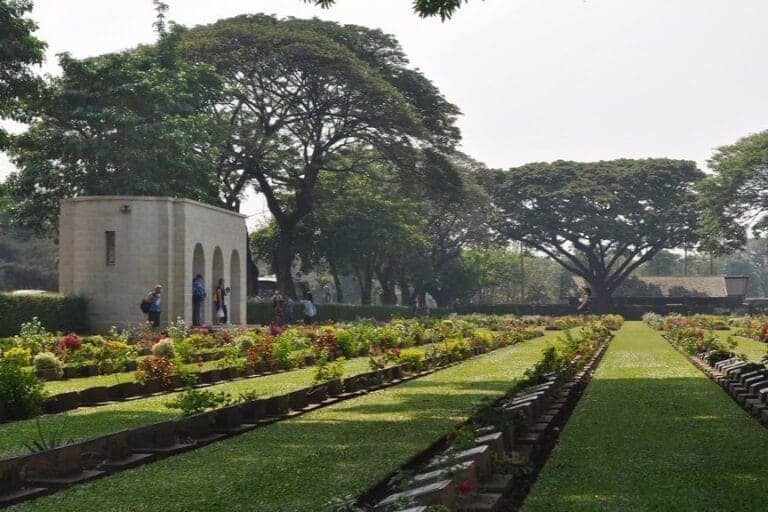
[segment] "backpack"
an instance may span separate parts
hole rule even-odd
[[[147,300],[142,300],[140,304],[140,308],[142,312],[146,314],[149,313],[151,303],[146,301]]]

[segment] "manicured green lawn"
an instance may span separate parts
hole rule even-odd
[[[80,440],[120,430],[174,418],[179,415],[177,410],[168,409],[164,404],[177,394],[167,394],[159,396],[95,407],[83,408],[60,414],[41,416],[39,419],[44,431],[63,430],[66,439]],[[214,391],[225,391],[235,398],[245,392],[254,392],[264,397],[286,393],[312,384],[315,368],[306,368],[298,370],[249,379],[223,383],[205,388]],[[0,459],[25,452],[24,443],[37,438],[37,422],[33,419],[0,425]],[[345,375],[352,375],[365,372],[370,370],[367,358],[356,358],[345,363]]]
[[[153,511],[174,512],[205,511],[314,512],[328,510],[326,504],[331,498],[361,493],[464,419],[487,397],[496,397],[509,388],[514,380],[541,357],[541,351],[560,333],[551,333],[545,337],[503,349],[423,378],[329,407],[184,454],[119,474],[17,507],[15,511],[102,511],[125,512]]]
[[[746,355],[748,360],[759,362],[768,352],[768,344],[764,343],[748,338],[733,335],[733,331],[716,331],[719,337],[724,340],[730,336],[737,342],[737,347],[733,350],[738,354],[742,354]]]
[[[179,416],[178,410],[168,409],[164,404],[177,394],[167,394],[159,396],[95,407],[83,408],[59,414],[40,416],[39,421],[44,432],[63,431],[65,439],[81,440],[121,430],[175,418]],[[262,377],[223,383],[206,388],[213,391],[223,391],[229,393],[234,399],[244,392],[254,392],[263,397],[273,396],[290,392],[311,385],[314,377],[315,369],[311,367]],[[4,424],[0,424],[0,458],[6,458],[28,452],[23,445],[38,438],[36,419],[32,419]],[[345,364],[345,375],[349,376],[370,371],[369,360],[366,356],[349,360]],[[433,345],[422,345],[419,349],[426,351]],[[547,334],[548,340],[553,335]]]
[[[768,499],[768,431],[742,410],[716,385],[707,379],[653,330],[639,322],[628,322],[613,341],[592,382],[583,396],[524,506],[524,512],[576,511],[665,511],[720,511],[765,510]]]

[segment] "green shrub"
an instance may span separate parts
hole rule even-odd
[[[240,335],[234,338],[234,343],[244,355],[247,351],[255,345],[255,341],[250,336],[246,335]]]
[[[41,352],[34,357],[33,362],[36,371],[54,370],[59,378],[63,375],[63,363],[53,353],[47,352]]]
[[[74,364],[78,364],[95,363],[97,360],[102,349],[92,344],[84,344],[77,350],[72,352],[68,351],[60,354],[61,358],[67,361],[67,363]]]
[[[401,351],[397,360],[397,364],[410,363],[413,370],[417,371],[421,370],[424,364],[425,355],[423,351],[419,349],[409,348],[411,349],[404,349]]]
[[[189,416],[228,405],[232,400],[230,394],[223,392],[215,392],[208,390],[199,390],[191,387],[165,403],[165,406],[170,409],[179,409],[183,416]]]
[[[33,355],[39,352],[52,350],[56,342],[56,338],[45,328],[37,317],[33,317],[30,321],[24,322],[21,326],[19,334],[14,339],[15,345],[29,350]]]
[[[30,350],[26,348],[15,347],[9,349],[3,353],[2,358],[4,360],[10,362],[19,366],[29,366],[32,359],[32,355]]]
[[[0,360],[0,400],[9,419],[24,419],[38,414],[44,397],[44,384],[37,378],[14,363],[6,360]]]
[[[175,346],[172,339],[163,339],[156,343],[152,348],[152,354],[156,357],[164,357],[168,359],[174,359],[176,356]]]
[[[282,368],[294,368],[300,366],[303,360],[306,355],[311,355],[311,351],[308,350],[310,346],[309,340],[302,337],[299,333],[297,329],[288,329],[274,339],[272,346],[272,357]]]
[[[332,380],[339,379],[343,376],[345,359],[341,358],[337,359],[332,362],[329,361],[326,354],[317,361],[313,381],[315,384],[328,382]]]
[[[33,295],[19,295],[0,293],[0,337],[18,335],[23,323],[31,321],[35,316],[49,331],[76,332],[88,332],[87,313],[87,302],[84,298],[50,293]]]
[[[318,315],[314,318],[318,322],[347,322],[359,319],[374,319],[380,321],[387,321],[397,318],[413,318],[412,308],[403,306],[383,306],[343,304],[317,304]],[[267,325],[274,321],[274,314],[271,303],[267,301],[249,300],[247,304],[247,320],[249,324],[256,324]],[[433,317],[443,316],[451,312],[447,310],[434,309],[430,311]]]
[[[99,371],[104,374],[116,373],[127,369],[127,364],[131,361],[135,361],[137,356],[135,349],[126,343],[119,341],[105,341],[98,354],[95,360],[99,367]]]

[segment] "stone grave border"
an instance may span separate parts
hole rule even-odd
[[[135,400],[179,392],[185,389],[181,376],[174,373],[171,377],[170,385],[164,387],[158,382],[149,382],[142,384],[135,382],[124,382],[108,386],[95,386],[77,391],[68,391],[51,395],[45,399],[42,406],[43,414],[56,414],[73,410],[83,407],[98,407],[124,401]],[[198,388],[207,387],[221,383],[245,379],[250,379],[291,372],[315,366],[315,362],[301,368],[252,371],[248,368],[244,370],[236,366],[192,372],[198,379],[198,383],[193,387]],[[4,419],[4,412],[0,403],[0,425],[27,420],[30,418],[9,420]],[[411,347],[427,346],[430,343],[421,343]]]
[[[361,495],[356,503],[365,510],[382,511],[396,504],[399,497],[406,497],[418,504],[401,512],[425,512],[430,505],[445,505],[453,511],[457,504],[456,484],[462,480],[469,481],[476,486],[477,492],[470,497],[471,502],[462,504],[462,510],[517,510],[523,502],[554,447],[564,426],[592,377],[608,346],[610,339],[597,347],[588,359],[573,360],[569,367],[559,373],[548,376],[544,383],[522,389],[515,386],[503,397],[494,402],[494,406],[500,406],[515,413],[519,423],[515,426],[515,420],[503,426],[482,426],[475,430],[475,448],[459,452],[454,450],[452,456],[446,458],[444,453],[449,452],[453,434],[446,434]],[[492,457],[515,455],[531,464],[530,474],[517,476],[494,474],[492,470]],[[415,474],[406,485],[406,491],[393,488],[392,482],[401,474]],[[463,424],[468,425],[474,420],[474,415]]]
[[[739,356],[720,361],[713,366],[706,359],[707,354],[697,355],[690,355],[667,340],[671,346],[684,356],[698,369],[712,381],[719,385],[738,405],[763,426],[768,428],[768,370],[764,365],[743,360]]]
[[[487,351],[479,347],[461,361],[451,361],[448,356],[425,359],[425,369],[408,375],[411,365],[407,363],[354,375],[349,377],[299,389],[286,394],[253,400],[194,415],[110,433],[41,452],[0,460],[0,509],[55,493],[61,490],[181,453],[186,452],[312,411],[425,376],[512,345],[494,347]]]

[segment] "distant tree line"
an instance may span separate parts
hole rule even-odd
[[[663,266],[678,268],[676,248],[713,256],[722,271],[749,267],[758,273],[760,256],[746,229],[762,236],[767,225],[768,131],[720,148],[709,163],[714,173],[707,176],[693,162],[661,158],[591,162],[532,163],[506,170],[491,169],[456,150],[462,138],[455,121],[461,113],[426,76],[412,67],[396,38],[379,30],[319,20],[284,19],[263,15],[244,15],[189,29],[167,20],[167,6],[157,1],[156,43],[116,53],[81,59],[60,55],[61,77],[39,79],[31,69],[41,61],[45,44],[35,38],[29,0],[0,0],[0,116],[28,122],[28,130],[16,136],[0,133],[0,141],[19,169],[4,184],[0,265],[21,264],[25,250],[54,237],[60,200],[81,195],[156,195],[186,197],[236,211],[249,190],[264,196],[273,222],[249,236],[249,291],[255,291],[257,258],[266,262],[284,294],[295,295],[294,266],[326,273],[343,300],[342,276],[354,276],[362,303],[424,303],[428,294],[443,306],[476,302],[557,301],[556,283],[564,273],[579,275],[589,284],[596,310],[607,309],[612,294],[628,276]],[[15,269],[5,275],[4,287],[46,282],[52,273]],[[448,17],[464,3],[458,1],[414,3],[419,14]]]

